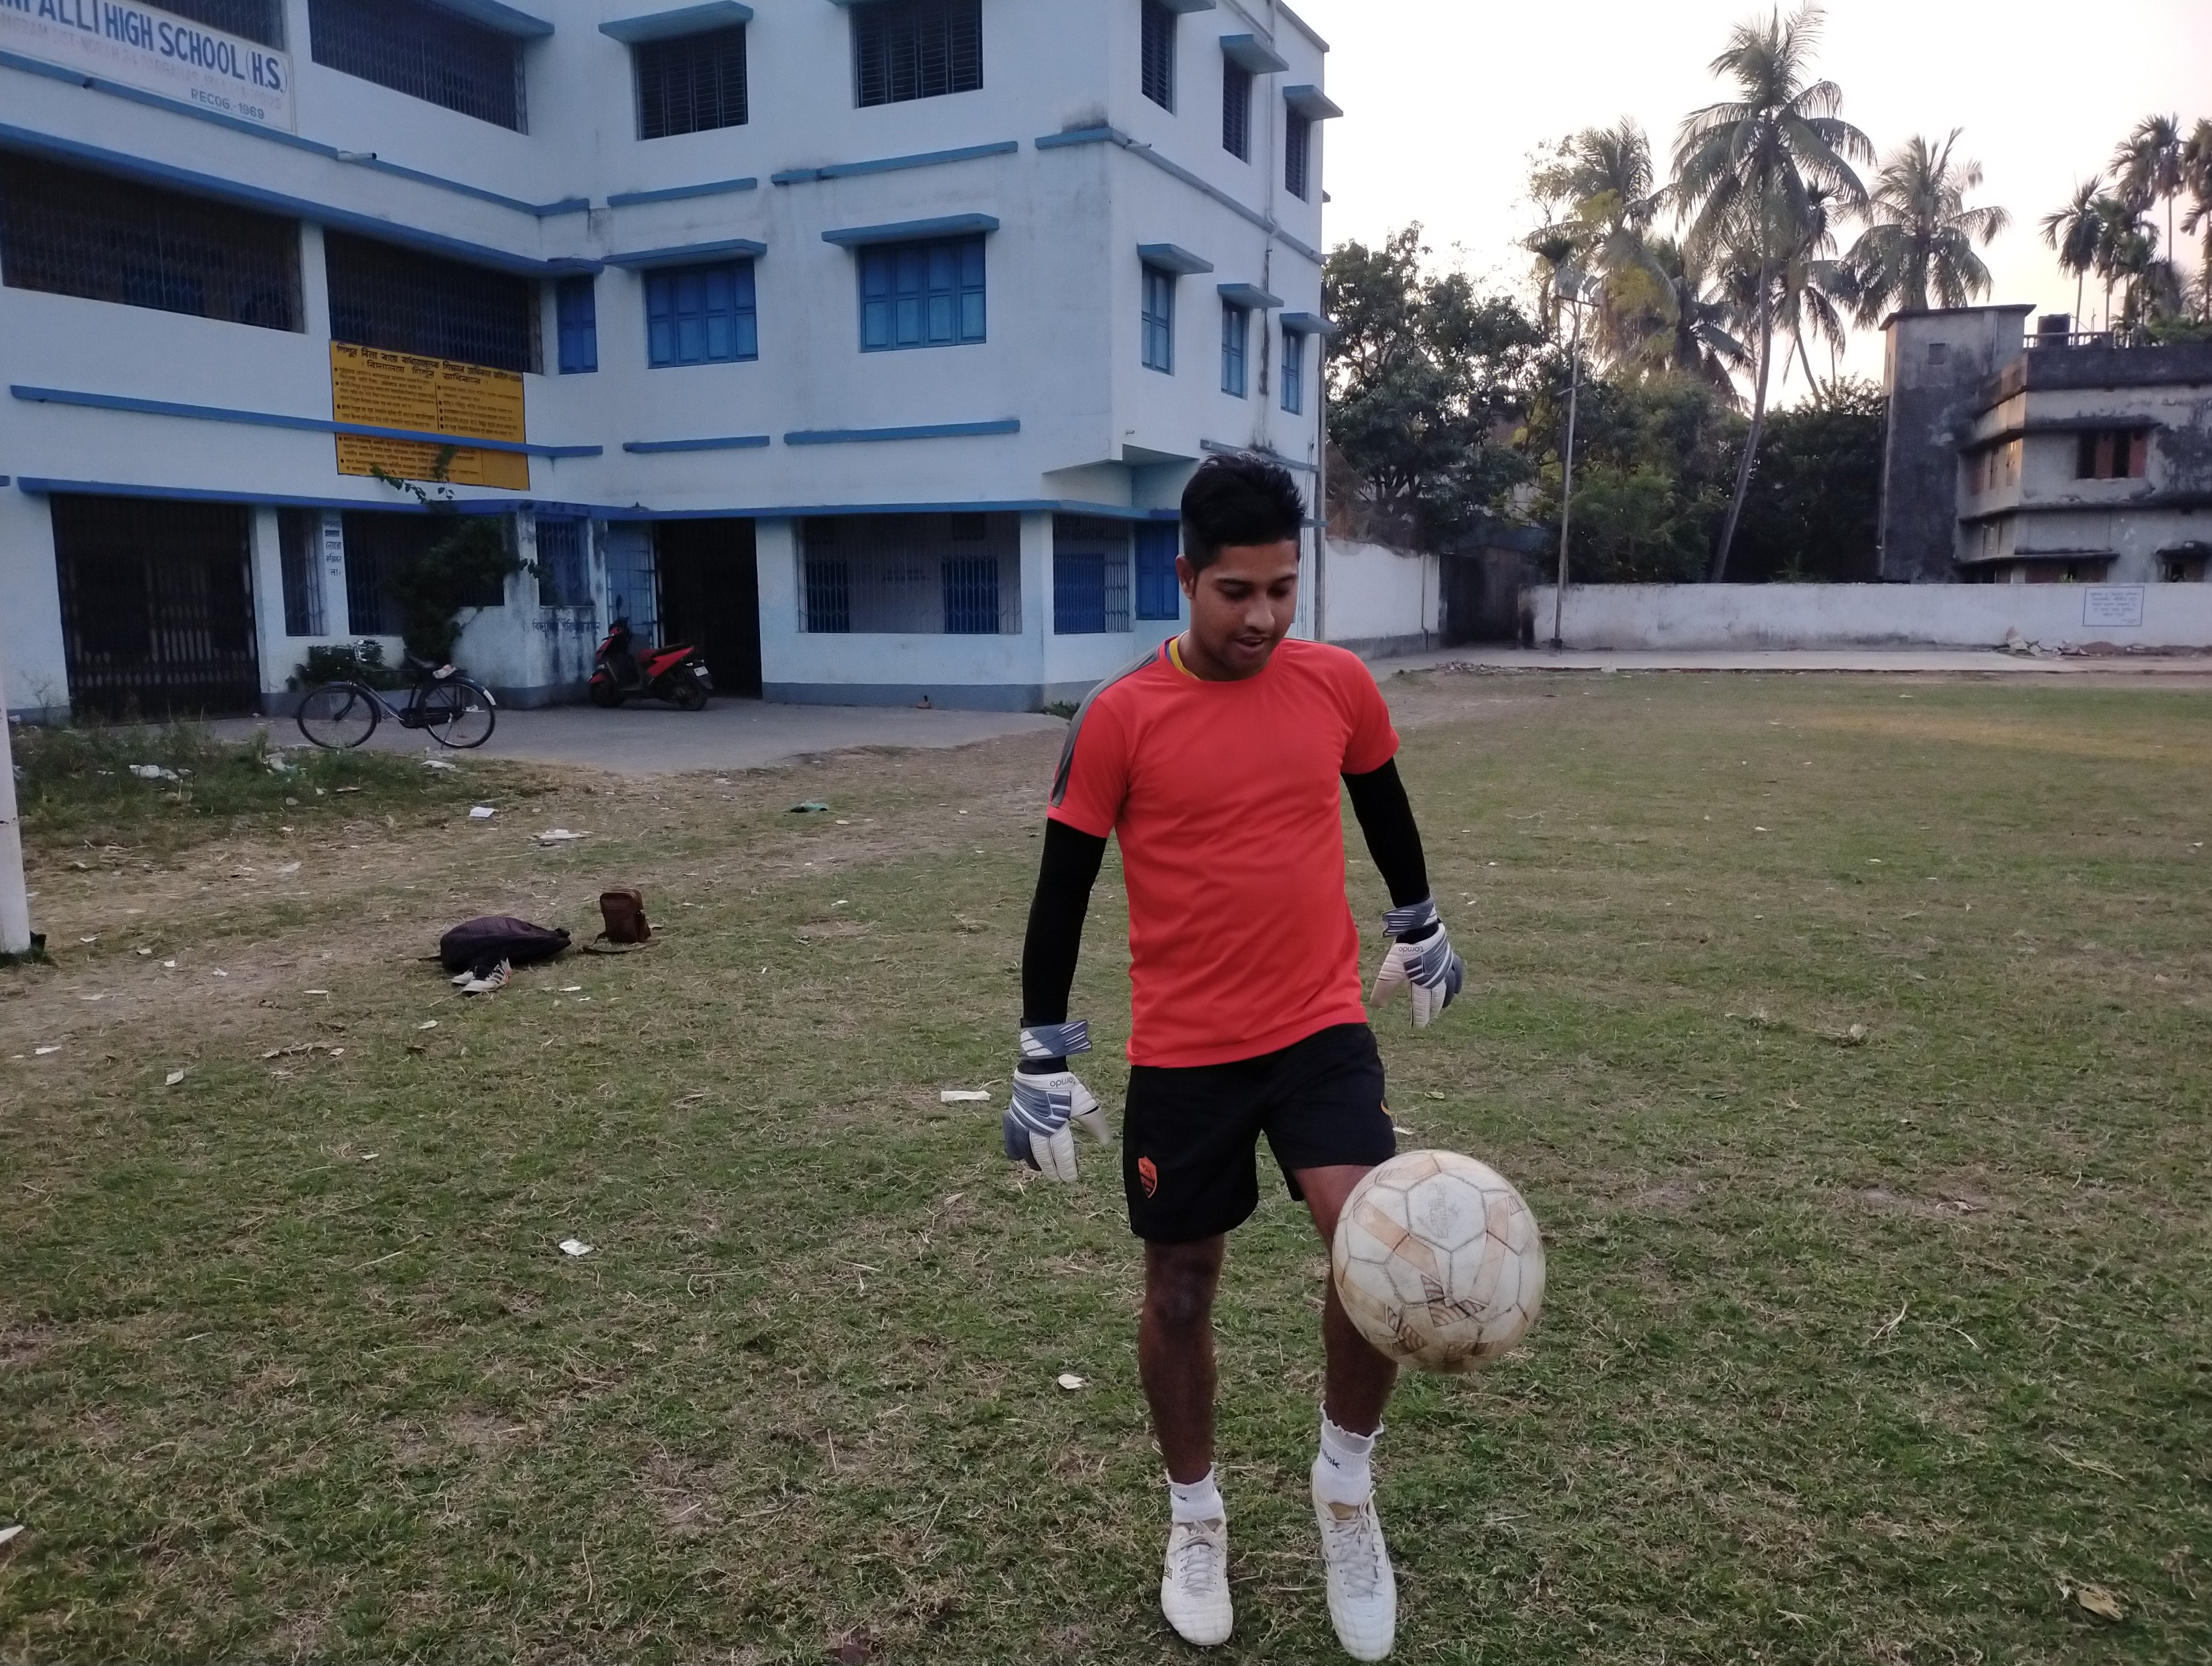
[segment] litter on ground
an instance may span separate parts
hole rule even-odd
[[[301,866],[301,862],[296,860],[277,865],[273,871],[279,875],[288,875],[298,873]]]
[[[131,774],[141,779],[177,781],[181,779],[175,769],[155,764],[135,764],[129,766]]]
[[[4,1545],[24,1531],[24,1527],[20,1524],[0,1526],[0,1545]]]
[[[542,831],[536,836],[538,842],[544,845],[551,845],[576,841],[590,836],[588,831],[573,831],[562,827]]]
[[[1066,1391],[1077,1391],[1087,1386],[1087,1380],[1081,1376],[1073,1373],[1061,1373],[1055,1379],[1058,1387]]]
[[[422,760],[423,767],[429,769],[443,771],[453,771],[457,769],[459,766],[452,761],[435,757],[427,757]]]
[[[804,801],[791,806],[791,813],[827,813],[830,807],[827,803],[820,801]]]
[[[495,807],[483,806],[472,806],[469,812],[470,818],[477,820],[489,819],[496,814]]]
[[[940,1102],[946,1104],[979,1102],[987,1102],[991,1098],[988,1090],[945,1089],[940,1091]]]
[[[59,1044],[36,1047],[33,1050],[34,1056],[44,1056],[60,1051],[61,1048]]]
[[[572,1237],[561,1240],[558,1247],[563,1254],[572,1258],[580,1258],[592,1253],[593,1247],[576,1238]]]
[[[185,1069],[177,1069],[168,1073],[165,1079],[164,1086],[173,1087],[185,1081],[187,1073]]]

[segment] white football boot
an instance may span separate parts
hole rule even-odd
[[[1227,1530],[1225,1519],[1172,1523],[1161,1584],[1161,1611],[1175,1630],[1186,1642],[1202,1646],[1218,1645],[1229,1639],[1233,1628],[1233,1612],[1228,1578]]]
[[[1372,1495],[1357,1505],[1324,1500],[1316,1487],[1313,1500],[1322,1538],[1330,1617],[1343,1647],[1355,1660],[1380,1661],[1390,1655],[1395,1640],[1395,1581]]]

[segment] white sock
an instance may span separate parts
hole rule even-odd
[[[1210,1468],[1201,1478],[1191,1483],[1179,1483],[1169,1479],[1172,1523],[1225,1520],[1225,1507],[1217,1485],[1213,1469]]]
[[[1350,1432],[1337,1426],[1324,1411],[1322,1417],[1319,1454],[1313,1468],[1313,1485],[1324,1502],[1355,1505],[1364,1503],[1372,1493],[1371,1454],[1382,1430],[1364,1436]]]

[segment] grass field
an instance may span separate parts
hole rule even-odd
[[[366,789],[311,824],[273,806],[100,842],[31,819],[37,911],[58,963],[0,973],[0,1659],[422,1661],[1009,1662],[1188,1660],[1156,1609],[1164,1506],[1132,1357],[1137,1266],[1111,1162],[1091,1154],[1075,1189],[1026,1183],[999,1158],[994,1109],[939,1104],[942,1086],[1004,1086],[1050,737],[936,754],[854,754],[771,772],[637,784],[465,764],[447,801]],[[1443,1662],[2178,1662],[2212,1659],[2212,692],[1880,679],[1431,676],[1389,684],[1440,899],[1470,967],[1468,998],[1418,1037],[1397,1007],[1381,1028],[1407,1140],[1482,1155],[1520,1183],[1548,1233],[1550,1305],[1527,1348],[1477,1379],[1408,1379],[1393,1406],[1380,1473],[1401,1584],[1400,1659]],[[1221,1315],[1222,1452],[1240,1617],[1229,1661],[1333,1660],[1305,1488],[1316,1390],[1320,1247],[1279,1189],[1235,1239]],[[467,1003],[419,959],[453,919],[495,910],[588,930],[606,884],[641,885],[663,939],[625,958],[574,957]],[[1118,869],[1109,857],[1075,1003],[1101,1040],[1087,1077],[1118,1104],[1127,1010]],[[1350,882],[1374,962],[1381,887],[1355,842]],[[544,849],[529,836],[557,824],[592,837]]]

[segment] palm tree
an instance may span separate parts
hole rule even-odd
[[[1601,279],[1595,345],[1600,356],[1616,366],[1636,359],[1655,311],[1663,314],[1669,291],[1667,276],[1651,259],[1646,236],[1664,194],[1657,189],[1648,138],[1632,117],[1610,127],[1585,129],[1564,143],[1558,163],[1538,173],[1534,185],[1540,198],[1564,205],[1569,216],[1555,228],[1572,245],[1573,258]],[[1555,269],[1559,261],[1540,248],[1539,252]]]
[[[2138,286],[2152,261],[2157,231],[2142,222],[2141,212],[2124,196],[2107,193],[2098,198],[2094,206],[2097,219],[2097,239],[2092,269],[2103,279],[2106,328],[2112,329],[2112,297],[2115,284],[2121,286],[2124,298],[2124,329],[2136,322]]]
[[[1728,295],[1711,283],[1705,265],[1674,240],[1662,237],[1652,239],[1648,250],[1654,265],[1666,278],[1668,295],[1664,311],[1650,315],[1634,360],[1635,368],[1649,376],[1675,375],[1705,385],[1734,406],[1742,402],[1734,374],[1750,366],[1752,356],[1732,328],[1735,309]]]
[[[2081,328],[2085,277],[2095,264],[2100,239],[2100,216],[2097,205],[2104,185],[2100,174],[2081,182],[2063,207],[2044,216],[2039,224],[2045,242],[2056,252],[2060,270],[2077,277],[2077,299],[2074,314],[2075,328]]]
[[[2116,149],[2112,161],[2117,193],[2138,214],[2147,212],[2161,198],[2166,205],[2166,247],[2173,245],[2173,203],[2183,189],[2183,142],[2177,117],[2154,114],[2143,119]]]
[[[2212,322],[2212,119],[2200,118],[2182,148],[2182,184],[2191,198],[2192,208],[2183,223],[2183,229],[2194,233],[2201,225],[2203,230],[2203,258],[2199,280],[2200,304],[2203,318]]]
[[[1686,243],[1701,255],[1730,249],[1756,258],[1759,277],[1756,289],[1757,363],[1750,430],[1711,571],[1713,582],[1723,579],[1763,429],[1772,355],[1775,271],[1798,241],[1813,209],[1808,193],[1815,185],[1829,187],[1850,210],[1863,210],[1867,195],[1850,161],[1870,159],[1873,148],[1863,132],[1839,119],[1840,91],[1832,82],[1807,80],[1823,15],[1818,6],[1807,3],[1785,21],[1776,10],[1765,24],[1737,24],[1711,70],[1735,81],[1739,97],[1695,111],[1680,125],[1674,155],[1672,198],[1687,222]]]
[[[1939,147],[1917,134],[1892,154],[1878,173],[1871,193],[1870,223],[1846,257],[1858,277],[1858,317],[1871,325],[1890,311],[1922,312],[1935,305],[1948,308],[1965,306],[1990,289],[1990,276],[1973,246],[1986,246],[2011,223],[2003,207],[1966,207],[1965,195],[1982,184],[1980,164],[1952,156],[1960,130],[1954,128]]]

